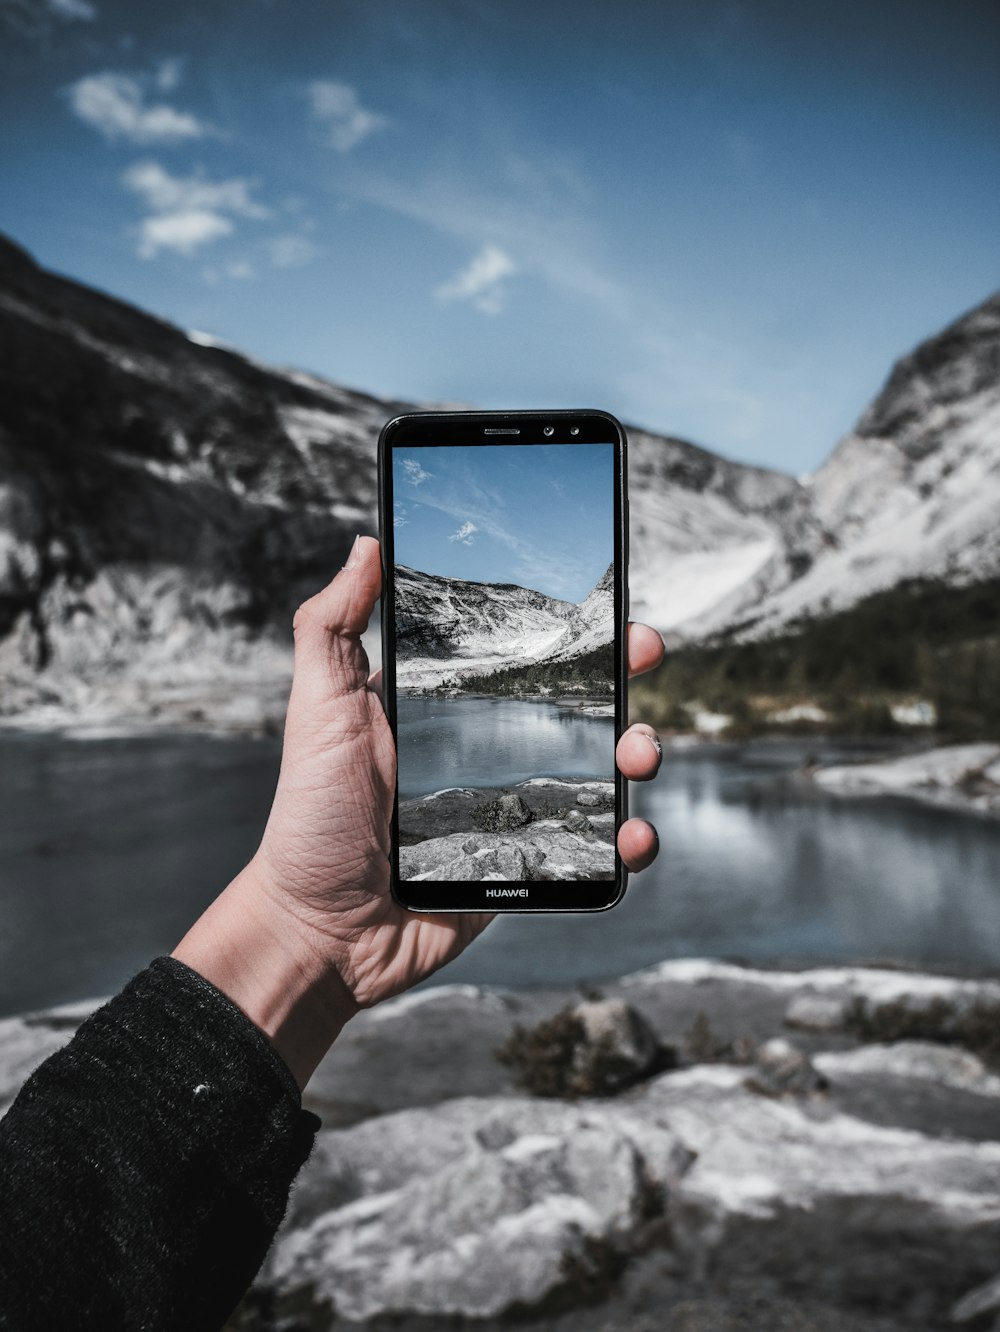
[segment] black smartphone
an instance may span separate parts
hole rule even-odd
[[[378,457],[380,531],[383,566],[382,628],[384,699],[397,746],[398,772],[391,853],[393,897],[417,911],[597,911],[616,905],[625,891],[626,871],[616,850],[617,831],[626,816],[627,786],[615,764],[615,746],[627,722],[627,541],[626,435],[618,420],[603,411],[415,413],[390,419],[380,434]]]

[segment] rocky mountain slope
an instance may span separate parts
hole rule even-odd
[[[41,268],[22,249],[0,238],[0,717],[43,726],[69,722],[250,727],[280,723],[290,663],[290,619],[295,605],[335,570],[356,530],[375,531],[374,445],[383,419],[405,406],[341,388],[310,375],[275,370]],[[918,573],[958,583],[1000,572],[1000,297],[995,297],[899,362],[883,391],[811,483],[728,461],[680,440],[630,431],[631,609],[680,641],[730,631],[753,636],[802,616],[826,612]],[[524,613],[522,633],[555,633],[563,614],[550,608],[549,630]]]
[[[483,675],[524,664],[567,663],[613,641],[613,565],[578,606],[514,584],[489,584],[428,574],[402,566],[396,566],[397,684],[406,690],[431,690],[446,681],[461,686],[462,677]]]
[[[372,530],[375,509],[374,442],[383,420],[401,407],[300,374],[274,371],[36,266],[26,253],[3,241],[0,257],[0,712],[46,722],[70,718],[196,721],[207,710],[220,725],[251,725],[280,717],[290,663],[290,624],[294,606],[338,568],[357,530]]]

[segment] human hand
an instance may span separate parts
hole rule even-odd
[[[264,969],[294,974],[293,990],[305,985],[311,992],[312,1030],[280,1013],[285,1003],[274,993],[262,1005],[260,993],[233,974],[236,960],[230,956],[222,965],[211,953],[211,938],[235,926],[234,902],[211,923],[211,934],[193,929],[173,954],[207,975],[239,1003],[271,1036],[299,1077],[320,1046],[319,1031],[336,1032],[355,1011],[409,988],[457,956],[493,919],[488,913],[419,914],[401,907],[390,895],[389,851],[396,771],[392,733],[381,703],[380,679],[369,676],[369,663],[360,641],[380,593],[381,573],[378,541],[359,536],[345,566],[327,587],[303,604],[294,616],[295,668],[286,721],[281,769],[271,813],[259,848],[250,864],[202,920],[231,893],[244,926],[255,921],[258,939],[267,938]],[[639,724],[622,734],[615,756],[620,769],[631,781],[652,779],[660,764],[660,746],[651,727]],[[630,819],[620,828],[618,846],[624,863],[634,871],[648,867],[658,851],[655,830],[643,820]],[[663,657],[663,639],[646,625],[629,626],[629,674],[653,669]]]

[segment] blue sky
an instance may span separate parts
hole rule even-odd
[[[393,449],[395,561],[430,573],[485,582],[516,583],[577,604],[584,599],[613,560],[613,514],[614,446],[610,444],[525,445],[503,444],[468,447],[436,446]]]
[[[739,458],[799,472],[815,468],[881,384],[893,359],[1000,286],[1000,79],[1000,8],[991,0],[849,0],[832,7],[792,0],[600,3],[524,0],[177,0],[168,7],[113,0],[0,0],[0,225],[49,265],[280,364],[301,366],[385,396],[496,407],[594,406]]]

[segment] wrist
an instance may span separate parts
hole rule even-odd
[[[291,918],[280,911],[257,883],[252,861],[204,912],[173,951],[172,956],[192,968],[222,991],[258,1026],[286,1062],[301,1090],[348,1020],[358,1007],[339,973]]]

